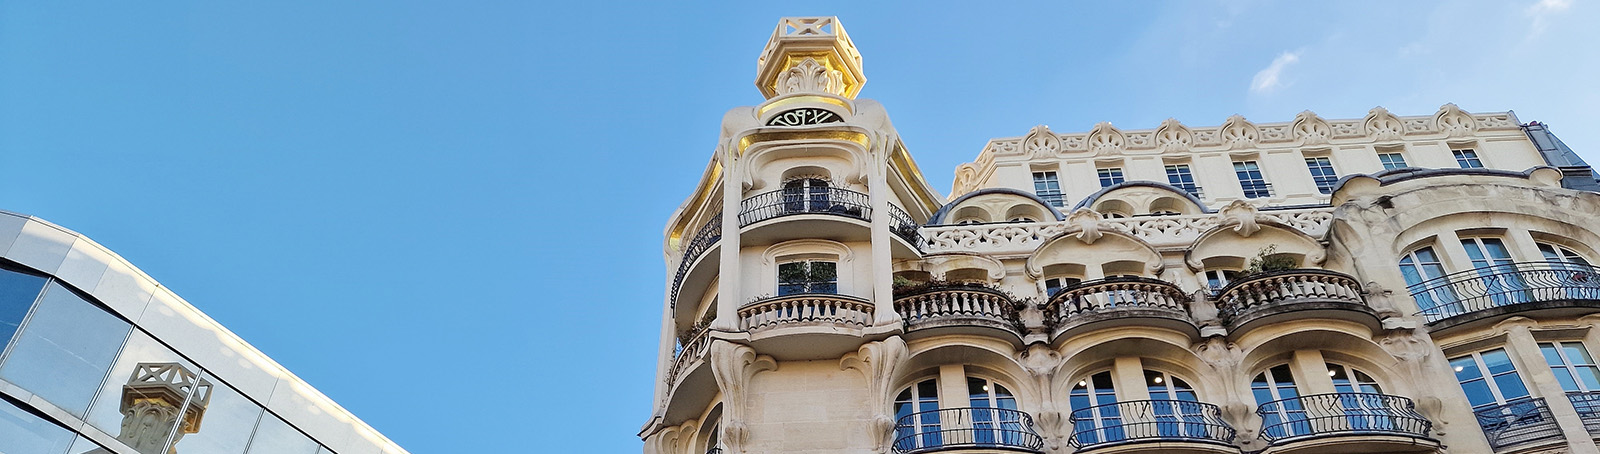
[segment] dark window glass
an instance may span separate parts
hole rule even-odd
[[[1055,171],[1042,171],[1040,172],[1033,172],[1033,179],[1036,195],[1052,206],[1059,207],[1064,207],[1064,202],[1060,185]]]
[[[1474,150],[1470,149],[1452,150],[1455,158],[1461,168],[1481,168],[1484,166]]]
[[[1263,174],[1255,161],[1240,161],[1233,164],[1245,198],[1258,198],[1271,197],[1271,191],[1270,184],[1265,181]]]
[[[819,293],[830,294],[837,293],[837,270],[836,263],[827,261],[804,261],[779,264],[778,283],[778,292],[780,296],[793,294],[810,293]]]
[[[1188,165],[1168,165],[1165,167],[1169,184],[1182,190],[1198,198],[1203,198],[1202,192],[1197,185],[1190,169]]]
[[[1326,157],[1316,157],[1312,158],[1306,158],[1305,161],[1319,191],[1324,194],[1330,194],[1338,178],[1332,166],[1330,159]]]
[[[1098,177],[1101,187],[1109,187],[1124,182],[1124,176],[1122,168],[1103,168],[1098,170]]]
[[[1378,154],[1381,163],[1386,170],[1391,170],[1409,167],[1401,153],[1396,152],[1394,153],[1382,153]]]
[[[45,283],[46,278],[7,270],[0,268],[0,350],[1,352],[20,326],[29,309],[37,298]]]

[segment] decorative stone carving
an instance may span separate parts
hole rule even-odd
[[[1124,135],[1127,149],[1149,149],[1154,148],[1154,134],[1151,132],[1125,132]]]
[[[778,75],[776,88],[780,95],[806,92],[813,93],[821,93],[842,94],[844,90],[844,76],[841,71],[833,70],[812,58],[807,57],[798,64],[786,71]]]
[[[758,355],[752,347],[721,340],[713,340],[710,350],[710,363],[714,378],[724,397],[724,409],[722,431],[723,437],[721,441],[731,454],[744,454],[749,436],[745,413],[748,397],[750,380],[757,372],[777,370],[777,363],[772,357],[765,355]]]
[[[1218,371],[1229,371],[1235,369],[1242,362],[1243,352],[1236,344],[1229,342],[1223,337],[1210,337],[1205,341],[1195,345],[1192,349],[1201,360]]]
[[[1475,121],[1471,115],[1463,111],[1457,106],[1452,103],[1442,105],[1439,112],[1435,114],[1434,121],[1439,129],[1451,137],[1467,136],[1473,133],[1477,127]]]
[[[1308,110],[1297,115],[1292,126],[1293,135],[1305,145],[1318,145],[1328,143],[1334,133],[1328,122],[1322,119],[1312,112]]]
[[[841,370],[856,370],[862,374],[867,383],[867,389],[872,398],[874,412],[869,424],[875,452],[885,453],[892,444],[896,421],[888,411],[893,405],[893,380],[909,356],[909,351],[903,339],[895,335],[882,341],[864,344],[857,352],[845,355],[840,361]]]
[[[1167,118],[1158,128],[1155,133],[1157,146],[1162,152],[1188,152],[1194,144],[1194,136],[1192,131],[1174,118]]]
[[[923,229],[924,251],[928,253],[961,252],[975,252],[991,254],[1029,253],[1047,240],[1069,232],[1082,232],[1071,228],[1072,223],[1067,221],[1041,223],[960,225],[927,227]],[[1225,218],[1214,214],[1196,215],[1148,216],[1129,218],[1100,219],[1096,225],[1102,234],[1104,230],[1113,230],[1134,236],[1156,247],[1183,247],[1189,245],[1202,234],[1215,228]],[[1332,208],[1315,208],[1314,209],[1275,211],[1267,213],[1257,213],[1255,219],[1295,229],[1313,238],[1324,238],[1333,222]]]
[[[1255,146],[1260,136],[1258,128],[1253,124],[1238,114],[1229,117],[1221,128],[1221,142],[1229,149],[1249,148]]]
[[[1057,135],[1050,131],[1048,127],[1044,125],[1039,125],[1032,128],[1028,134],[1024,137],[1023,142],[1026,153],[1032,156],[1053,156],[1061,150],[1061,140]]]
[[[121,411],[123,417],[117,439],[142,454],[169,454],[176,451],[164,451],[169,431],[176,425],[178,430],[177,437],[198,432],[211,394],[213,384],[199,379],[198,374],[177,363],[139,363],[128,381],[122,388]]]
[[[1106,153],[1115,153],[1124,150],[1126,146],[1126,139],[1120,130],[1116,129],[1110,122],[1101,122],[1094,127],[1089,134],[1087,141],[1087,145],[1089,150],[1097,154]]]
[[[1065,217],[1068,227],[1066,233],[1071,234],[1075,232],[1077,239],[1087,244],[1092,244],[1102,236],[1100,229],[1101,215],[1093,210],[1088,208],[1080,208]]]
[[[1035,386],[1041,394],[1042,405],[1037,415],[1036,421],[1049,450],[1054,451],[1060,449],[1063,439],[1068,435],[1069,429],[1064,425],[1066,421],[1059,409],[1055,407],[1051,384],[1054,378],[1057,366],[1061,364],[1061,355],[1043,343],[1033,343],[1026,350],[1019,353],[1017,358],[1018,362],[1033,378]]]
[[[1380,105],[1370,110],[1364,121],[1364,128],[1367,134],[1376,140],[1398,140],[1403,136],[1404,130],[1401,120]]]
[[[1261,229],[1257,220],[1259,211],[1256,207],[1242,200],[1236,200],[1219,210],[1219,226],[1232,226],[1235,232],[1244,237],[1248,237]]]

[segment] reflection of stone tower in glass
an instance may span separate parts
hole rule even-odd
[[[144,454],[161,454],[170,434],[173,438],[173,444],[184,435],[198,432],[211,392],[211,384],[199,379],[197,374],[176,363],[139,363],[124,389],[120,410],[124,415],[118,440]],[[175,454],[175,447],[165,454]],[[177,425],[176,434],[172,429]]]

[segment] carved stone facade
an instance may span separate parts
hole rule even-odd
[[[1597,452],[1589,427],[1600,427],[1600,371],[1587,352],[1600,348],[1600,267],[1600,219],[1600,193],[1578,189],[1573,162],[1552,163],[1545,128],[1525,128],[1509,113],[1470,113],[1448,103],[1431,115],[1401,117],[1377,107],[1361,119],[1326,119],[1306,110],[1287,122],[1255,123],[1235,114],[1216,127],[1191,127],[1171,118],[1150,130],[1124,130],[1103,122],[1080,134],[1033,126],[1021,137],[992,139],[973,162],[956,167],[953,194],[940,197],[922,179],[880,105],[848,91],[859,57],[834,18],[785,18],[762,57],[758,80],[770,100],[728,112],[711,171],[671,220],[667,241],[671,286],[664,303],[657,405],[641,433],[647,452],[662,454],[740,453],[1107,452],[1127,453],[1364,452],[1444,453]],[[783,125],[766,120],[797,108],[827,110],[841,121]],[[841,86],[822,69],[823,43]],[[715,230],[718,236],[690,242],[684,236]]]

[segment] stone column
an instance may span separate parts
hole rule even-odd
[[[741,207],[743,189],[736,176],[741,174],[743,162],[733,156],[734,151],[723,148],[724,169],[722,186],[723,200],[721,245],[718,281],[717,312],[711,328],[718,331],[732,332],[740,329],[736,314],[739,308],[744,302],[741,292],[740,260],[742,239],[738,218]]]
[[[1572,452],[1600,452],[1591,436],[1585,428],[1580,417],[1545,360],[1528,326],[1521,324],[1506,325],[1507,335],[1506,349],[1531,386],[1534,396],[1543,397],[1550,411],[1555,418]]]
[[[897,324],[901,321],[899,314],[894,309],[892,256],[890,227],[891,216],[886,176],[887,170],[888,148],[893,146],[885,136],[872,145],[876,150],[867,154],[874,160],[867,166],[868,176],[868,193],[872,211],[870,241],[871,256],[872,296],[875,316],[874,325],[878,326]]]

